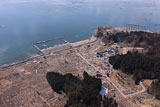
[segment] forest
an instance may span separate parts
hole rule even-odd
[[[98,27],[98,31],[96,32],[95,36],[99,38],[106,44],[121,43],[127,46],[128,47],[140,47],[144,48],[144,49],[143,53],[133,52],[135,53],[128,52],[127,54],[123,55],[118,55],[111,57],[109,61],[113,66],[116,69],[120,69],[125,73],[132,76],[135,81],[136,84],[139,84],[139,82],[145,79],[152,79],[154,80],[148,90],[148,92],[154,95],[155,95],[156,98],[160,99],[160,91],[159,93],[160,85],[160,41],[160,33],[156,33],[141,31],[125,31],[127,32],[121,31],[117,31],[111,27]],[[112,33],[108,31],[108,29],[113,29]]]
[[[118,105],[116,101],[114,101],[114,99],[106,97],[105,96],[103,100],[102,97],[99,93],[101,89],[101,85],[102,85],[101,79],[96,78],[88,75],[88,73],[86,72],[83,73],[83,80],[81,80],[77,77],[76,77],[69,73],[70,74],[67,74],[63,75],[56,72],[48,72],[46,76],[48,82],[54,91],[60,94],[63,92],[65,93],[68,98],[67,103],[66,101],[65,107],[118,107]]]
[[[106,27],[102,28],[104,27],[98,27],[98,29],[95,35],[95,37],[100,38],[105,44],[114,43],[122,43],[128,45],[126,46],[138,47],[142,47],[146,49],[147,51],[149,50],[153,50],[149,52],[153,52],[154,54],[159,53],[160,53],[160,49],[156,47],[159,46],[160,46],[160,34],[158,33],[154,33],[141,31],[137,31],[123,32],[125,31],[118,32],[113,30],[112,32],[108,32],[107,29],[111,29],[113,28]]]
[[[133,75],[132,76],[135,81],[135,84],[139,85],[139,82],[145,79],[159,79],[160,81],[160,57],[156,56],[150,56],[138,53],[139,52],[133,52],[135,53],[128,52],[127,54],[121,55],[112,56],[109,60],[110,64],[112,64],[114,69],[119,69],[123,72],[129,75]],[[155,90],[157,90],[158,91],[160,88],[160,82],[153,82],[149,90],[151,91],[149,92],[151,93],[156,92]],[[156,94],[157,99],[160,96],[160,92],[159,94]],[[154,90],[154,91],[152,91],[150,90]],[[154,87],[156,88],[153,88]]]
[[[133,75],[133,79],[135,79],[135,83],[137,84],[143,79],[158,79],[156,78],[160,77],[160,58],[158,57],[154,57],[146,56],[142,54],[140,54],[136,52],[134,53],[129,52],[126,54],[122,55],[118,55],[111,57],[109,61],[113,66],[114,69],[121,69],[124,73],[131,74]]]
[[[158,80],[154,80],[151,85],[149,89],[148,87],[148,93],[153,94],[156,98],[160,100],[160,90],[159,92],[160,86],[160,79],[156,79]]]

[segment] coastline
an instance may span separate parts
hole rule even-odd
[[[45,55],[41,54],[40,55],[36,54],[38,55],[33,55],[33,56],[28,58],[21,61],[19,61],[7,64],[0,65],[0,70],[2,71],[7,69],[8,68],[18,66],[22,64],[26,63],[35,59],[38,58],[44,57],[46,55],[53,55],[53,53],[57,53],[58,52],[74,48],[80,47],[87,44],[95,42],[97,39],[95,36],[95,35],[97,31],[97,29],[95,33],[95,34],[92,35],[90,39],[81,40],[76,42],[71,43],[69,42],[62,44],[55,45],[51,47],[43,49],[40,50],[40,51],[45,53]],[[113,30],[113,34],[115,30],[116,31],[120,32],[122,31],[126,32],[137,31],[142,31],[150,33],[155,33],[148,30],[144,30],[131,28],[123,27],[117,27],[116,28],[112,28]],[[62,50],[60,48],[65,45],[67,44],[69,45],[66,49],[62,49]],[[54,50],[56,50],[57,51],[53,51],[54,49],[55,48],[59,48]],[[52,53],[50,52],[45,52],[51,50],[52,52]],[[110,29],[109,27],[108,29]]]
[[[32,57],[27,58],[21,61],[14,62],[7,64],[0,65],[0,71],[3,71],[11,67],[21,66],[19,65],[24,64],[30,61],[32,61],[37,58],[41,58],[47,55],[54,55],[52,54],[54,53],[55,53],[66,50],[68,49],[63,49],[64,50],[53,51],[53,53],[51,54],[52,53],[44,54],[46,55],[41,54],[41,55],[37,53],[37,54],[32,56]],[[51,47],[43,49],[40,50],[43,52],[56,47],[59,46],[67,44],[69,44],[73,47],[71,48],[76,48],[81,46],[86,45],[86,44],[95,42],[97,40],[96,36],[95,38],[93,34],[90,39],[81,40],[76,42],[71,43],[67,42],[69,43],[55,45]],[[72,47],[68,48],[69,49],[72,49],[70,48]],[[57,47],[60,48],[62,47]]]
[[[107,37],[111,34],[113,37],[115,32],[116,33],[123,31],[129,32],[131,30],[123,28],[108,28],[104,29],[98,29],[96,33],[89,39],[82,40],[77,42],[69,43],[66,44],[68,47],[62,49],[61,47],[65,47],[65,44],[56,45],[53,47],[47,48],[43,51],[47,50],[51,52],[40,55],[36,55],[20,62],[8,65],[3,68],[0,73],[1,78],[0,85],[2,86],[0,90],[1,98],[4,98],[2,105],[9,105],[11,101],[11,103],[17,106],[21,106],[23,104],[27,104],[32,106],[49,107],[54,106],[59,107],[63,107],[58,105],[64,103],[67,99],[67,98],[54,92],[48,83],[45,75],[49,72],[56,72],[62,74],[66,74],[71,73],[71,74],[80,78],[83,78],[83,71],[86,71],[89,75],[93,76],[97,76],[97,70],[102,76],[100,78],[104,87],[108,89],[107,97],[113,94],[113,90],[116,96],[115,99],[119,105],[123,105],[123,103],[133,105],[138,104],[134,102],[130,103],[134,99],[144,95],[144,97],[139,100],[144,100],[155,97],[147,93],[144,82],[140,83],[140,87],[134,84],[134,80],[130,80],[131,76],[127,76],[127,74],[122,75],[121,78],[117,77],[118,73],[122,74],[111,67],[113,66],[109,64],[109,57],[112,56],[108,52],[104,52],[106,57],[97,57],[97,53],[101,51],[102,48],[107,49],[111,48],[115,54],[115,46],[121,46],[121,44],[116,44],[116,42],[111,42],[114,44],[109,45],[105,45],[101,38],[96,35],[101,35],[102,31],[103,33],[108,35],[102,35]],[[154,100],[154,104],[160,104],[159,101]],[[28,98],[35,99],[35,103],[31,100],[27,100]],[[106,73],[110,73],[111,76],[108,77]],[[145,105],[137,100],[135,100],[140,104]],[[121,48],[126,48],[123,44]],[[17,96],[13,98],[13,94]],[[18,103],[14,103],[16,99]],[[61,48],[56,51],[54,51],[58,48]],[[26,96],[24,99],[24,95]]]

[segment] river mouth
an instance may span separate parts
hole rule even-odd
[[[145,0],[133,0],[135,1],[127,0],[96,0],[92,1],[88,0],[84,1],[76,0],[49,0],[51,1],[45,0],[5,0],[0,2],[0,18],[0,65],[11,63],[16,61],[20,61],[35,55],[37,54],[36,50],[32,47],[32,43],[36,43],[38,41],[46,40],[54,38],[62,37],[66,40],[70,42],[75,42],[81,40],[88,39],[94,33],[98,26],[109,26],[118,27],[123,26],[133,28],[148,30],[148,29],[154,32],[160,32],[160,19],[159,21],[160,15],[159,11],[160,9],[160,2],[157,0],[143,1]],[[57,41],[56,45],[62,43]]]

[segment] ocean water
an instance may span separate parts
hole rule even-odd
[[[19,61],[37,54],[36,50],[32,46],[31,44],[36,42],[59,37],[62,37],[68,41],[73,42],[89,38],[95,31],[98,26],[108,26],[119,27],[124,26],[133,28],[144,29],[148,29],[154,32],[160,32],[160,0],[1,0],[0,3],[0,65],[5,64],[11,63],[17,61]],[[143,27],[130,26],[126,24],[137,24]],[[60,43],[56,41],[57,44]]]

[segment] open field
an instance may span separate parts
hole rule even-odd
[[[115,70],[115,72],[111,79],[112,79],[112,80],[116,85],[121,86],[120,89],[121,91],[127,95],[128,94],[140,91],[141,89],[142,91],[142,87],[139,85],[135,85],[135,83],[131,76],[129,76],[126,74],[120,71]]]
[[[46,55],[46,59],[42,57],[38,57],[26,63],[19,66],[14,66],[2,71],[0,71],[0,106],[5,107],[37,107],[35,106],[42,107],[63,107],[65,103],[67,98],[63,95],[59,95],[52,90],[48,83],[46,79],[46,73],[49,72],[53,71],[63,73],[61,74],[71,73],[76,76],[82,76],[83,71],[88,71],[90,72],[95,70],[89,65],[88,65],[78,56],[76,54],[77,49],[70,49],[72,50],[68,50],[61,52],[57,52],[52,55]]]
[[[17,66],[12,66],[7,69],[0,71],[0,107],[63,107],[65,104],[67,99],[65,94],[58,94],[53,91],[48,83],[46,79],[46,73],[49,72],[55,71],[63,74],[70,73],[82,79],[83,70],[87,72],[92,76],[96,76],[98,70],[102,76],[101,78],[103,83],[103,86],[109,89],[107,96],[113,97],[118,103],[120,107],[135,107],[159,107],[156,105],[160,105],[160,101],[156,100],[153,96],[148,94],[145,89],[144,91],[142,85],[136,86],[133,80],[128,75],[124,74],[120,71],[115,71],[112,67],[108,62],[108,59],[104,59],[104,57],[97,57],[97,52],[103,51],[109,48],[114,48],[111,46],[104,46],[100,39],[95,41],[95,39],[91,40],[92,41],[88,40],[70,44],[73,48],[67,47],[69,48],[62,51],[55,52],[55,47],[52,51],[51,47],[49,50],[49,55],[47,51],[45,57],[39,57]],[[106,68],[110,70],[107,71],[112,71],[110,76],[108,78]],[[151,82],[145,82],[144,80],[144,84],[147,88],[147,85]],[[106,51],[106,56],[110,55]]]

